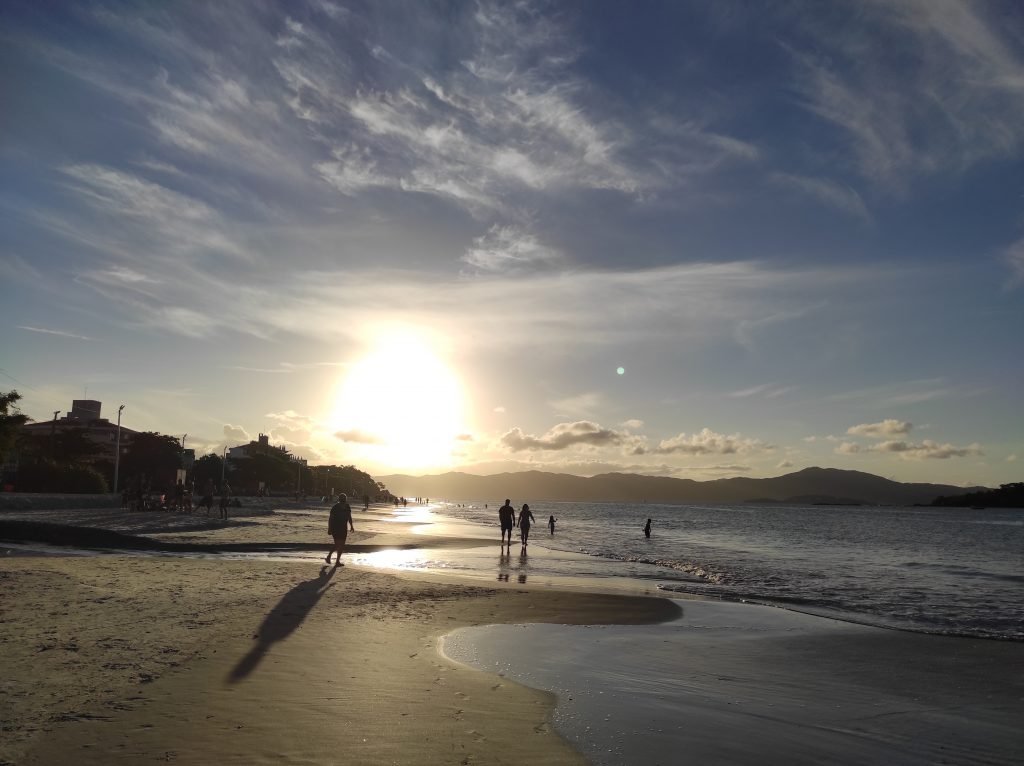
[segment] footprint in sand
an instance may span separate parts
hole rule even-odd
[[[496,690],[502,687],[504,685],[500,683],[491,687],[491,691]]]

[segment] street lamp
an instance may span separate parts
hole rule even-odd
[[[119,468],[120,452],[120,441],[121,419],[121,414],[125,407],[123,403],[118,409],[117,430],[116,435],[114,483],[114,493],[118,491]]]

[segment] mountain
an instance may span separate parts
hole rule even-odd
[[[423,497],[460,501],[472,500],[500,502],[507,497],[519,502],[561,501],[580,502],[725,503],[732,504],[758,500],[778,502],[800,497],[814,497],[820,502],[835,498],[846,504],[910,505],[931,503],[937,497],[963,494],[985,488],[922,483],[902,483],[859,471],[812,467],[778,477],[759,479],[741,477],[703,481],[622,473],[609,473],[590,477],[535,471],[480,476],[458,472],[415,477],[406,475],[377,476],[392,493],[408,497]]]

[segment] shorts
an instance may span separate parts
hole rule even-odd
[[[345,543],[347,539],[348,533],[347,527],[340,532],[331,533],[331,535],[334,539],[336,543]]]
[[[514,526],[510,521],[506,523],[501,523],[501,529],[503,532],[507,531],[511,532]]]

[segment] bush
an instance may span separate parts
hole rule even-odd
[[[85,466],[59,465],[52,462],[41,462],[34,464],[21,466],[16,475],[14,484],[17,491],[26,492],[84,494],[101,494],[109,492],[106,479],[94,468]]]

